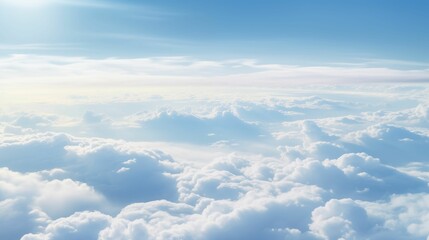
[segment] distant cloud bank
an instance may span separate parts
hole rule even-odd
[[[333,84],[399,82],[429,82],[429,64],[419,65],[417,69],[404,70],[370,65],[365,66],[365,62],[360,64],[321,66],[298,66],[275,64],[265,64],[252,59],[243,59],[216,61],[195,59],[187,57],[129,58],[108,58],[102,59],[75,57],[28,55],[12,55],[0,59],[0,82],[5,85],[23,84],[40,85],[48,85],[67,84],[73,86],[88,86],[95,85],[99,87],[111,86],[115,87],[127,85],[136,87],[141,86],[155,85],[168,86],[183,85],[222,86],[227,85],[234,86],[285,87],[306,84]]]

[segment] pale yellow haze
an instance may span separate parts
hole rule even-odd
[[[99,101],[108,99],[114,101],[125,96],[132,101],[135,96],[147,96],[159,95],[174,97],[178,95],[191,95],[196,97],[223,93],[213,89],[224,88],[233,95],[240,94],[235,88],[241,87],[260,89],[281,89],[286,90],[294,87],[304,89],[313,84],[327,85],[332,84],[357,84],[402,82],[411,83],[429,79],[429,70],[402,70],[383,68],[327,66],[296,66],[276,64],[264,64],[252,59],[238,59],[219,61],[213,61],[182,57],[138,58],[130,59],[112,58],[94,59],[78,57],[25,55],[11,55],[0,59],[0,105],[35,103],[75,103],[79,101]],[[22,0],[17,2],[26,2]]]

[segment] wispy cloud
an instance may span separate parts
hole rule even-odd
[[[35,43],[28,43],[24,44],[0,44],[0,50],[7,51],[11,51],[32,50],[57,50],[74,49],[78,49],[79,47],[75,44],[70,44],[64,43],[66,44],[61,44],[55,43],[55,44]]]
[[[195,46],[196,43],[191,41],[162,37],[145,34],[140,34],[118,33],[87,33],[87,34],[95,37],[102,38],[110,40],[131,41],[136,42],[143,42],[147,45],[161,46],[166,47],[175,47],[173,48],[190,47]]]
[[[167,16],[172,16],[177,14],[170,11],[166,11],[165,9],[159,9],[145,3],[137,2],[139,3],[132,3],[125,1],[120,2],[116,1],[100,0],[49,0],[54,4],[59,4],[69,6],[81,7],[88,8],[94,8],[103,9],[111,11],[124,11],[128,12],[127,16],[132,18],[136,18],[150,20],[148,19],[154,20],[166,17]]]
[[[125,5],[118,3],[110,2],[112,1],[94,0],[85,1],[79,0],[54,0],[51,2],[55,3],[68,5],[85,7],[100,8],[116,8],[125,6]]]
[[[276,64],[266,64],[250,59],[226,60],[222,61],[204,60],[187,57],[132,58],[128,59],[122,58],[112,58],[98,59],[78,57],[23,55],[12,55],[0,59],[0,78],[3,84],[15,83],[19,82],[37,84],[64,83],[71,82],[81,85],[94,84],[102,86],[114,86],[126,83],[136,86],[153,85],[181,85],[185,84],[206,85],[216,85],[282,87],[294,85],[340,83],[338,84],[385,82],[421,82],[429,81],[429,69],[404,70],[378,67],[343,67],[321,66],[295,66]],[[26,47],[45,47],[36,45],[23,46]]]
[[[371,58],[358,58],[353,62],[335,62],[330,64],[339,66],[358,67],[383,67],[381,66],[388,67],[406,69],[429,69],[429,62],[419,61],[412,61],[393,59]]]

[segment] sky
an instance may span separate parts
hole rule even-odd
[[[292,240],[429,239],[429,18],[429,1],[420,0],[281,0],[148,1],[126,0],[0,0],[0,239],[21,240],[219,240]]]
[[[256,58],[268,62],[308,65],[344,62],[350,63],[363,62],[369,59],[385,59],[418,63],[428,63],[428,53],[429,32],[427,32],[429,4],[423,0],[402,1],[398,0],[324,1],[309,0],[301,1],[296,0],[282,1],[277,0],[263,1],[189,1],[123,1],[89,0],[85,1],[53,0],[16,1],[2,0],[0,10],[0,48],[2,56],[13,53],[29,53],[47,55],[60,55],[94,57],[120,57],[125,58],[163,56],[189,56],[206,59]]]

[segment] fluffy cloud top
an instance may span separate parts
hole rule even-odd
[[[133,107],[103,110],[104,103],[88,106],[77,114],[64,114],[59,111],[43,114],[22,112],[4,113],[0,114],[0,205],[1,239],[37,240],[42,239],[156,239],[425,239],[429,236],[428,219],[429,179],[427,158],[429,146],[427,99],[422,97],[427,88],[393,88],[387,91],[395,97],[385,99],[378,96],[378,106],[370,105],[372,92],[350,98],[340,93],[327,96],[307,95],[215,101],[211,99],[191,99],[181,102],[159,99],[154,101],[129,103]]]

